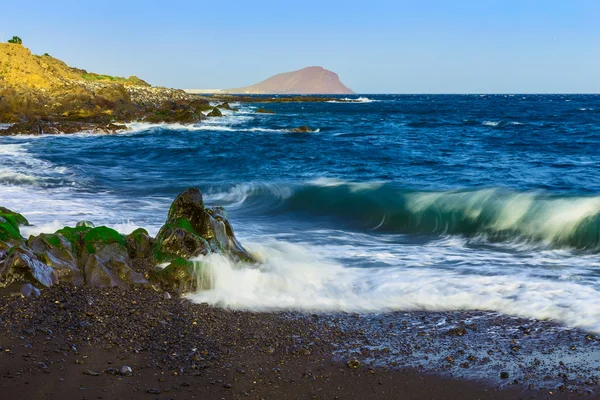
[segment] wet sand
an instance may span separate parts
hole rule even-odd
[[[0,392],[3,398],[59,399],[243,399],[463,399],[596,398],[599,371],[593,368],[599,345],[594,337],[558,328],[549,323],[532,322],[518,341],[521,348],[505,352],[501,336],[510,334],[513,329],[497,330],[499,336],[490,338],[490,317],[484,313],[396,313],[388,315],[321,315],[297,313],[256,313],[225,310],[173,297],[169,299],[150,290],[75,288],[67,286],[58,286],[43,291],[39,298],[0,298]],[[581,364],[589,367],[576,373],[554,366],[554,357],[543,358],[543,351],[560,354],[562,344],[580,339],[574,346],[582,355]],[[516,364],[525,362],[527,353],[542,358],[538,369],[526,369],[530,377],[523,382],[523,374],[514,382],[517,367],[504,371],[501,367],[511,360]],[[566,374],[571,380],[561,386],[554,379],[544,380],[544,374]],[[523,326],[522,320],[497,317],[496,323],[506,322],[507,326]],[[489,361],[481,359],[486,346],[497,346],[499,351],[488,353]],[[571,332],[567,338],[555,337],[556,332]],[[469,356],[476,357],[468,367],[463,366]],[[125,365],[131,368],[131,375],[120,372]],[[439,323],[443,316],[454,328]],[[501,372],[509,372],[509,378],[499,378]],[[475,371],[467,374],[456,374],[458,370]]]

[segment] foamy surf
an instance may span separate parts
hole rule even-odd
[[[228,121],[208,122],[203,121],[195,124],[162,124],[136,123],[126,124],[131,130],[123,132],[129,134],[146,132],[149,133],[168,130],[169,131],[184,131],[197,132],[206,131],[229,132],[253,132],[276,133],[284,133],[290,131],[286,129],[278,129],[254,127],[255,128],[239,128],[228,125]]]
[[[332,100],[326,101],[329,103],[371,103],[380,101],[382,100],[377,100],[371,99],[367,97],[361,97],[363,96],[356,98],[343,98],[339,100]]]
[[[239,265],[220,255],[212,255],[196,259],[200,286],[209,289],[190,294],[189,299],[195,302],[243,310],[265,311],[270,310],[337,311],[366,313],[379,312],[424,310],[435,311],[478,310],[493,311],[528,318],[558,321],[571,326],[600,333],[600,293],[593,287],[568,281],[556,282],[534,277],[524,273],[505,275],[475,274],[467,275],[449,270],[395,267],[377,268],[352,268],[335,261],[317,256],[320,252],[310,248],[283,242],[272,242],[265,245],[253,245],[254,253],[264,262],[257,268]]]

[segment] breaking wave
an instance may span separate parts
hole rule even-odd
[[[314,248],[278,241],[268,241],[251,247],[253,254],[263,262],[256,269],[236,264],[224,256],[213,254],[195,260],[199,288],[205,289],[189,295],[191,301],[238,309],[260,311],[290,309],[312,311],[378,312],[422,310],[448,311],[459,310],[487,310],[529,318],[550,319],[600,333],[600,295],[595,288],[573,282],[562,282],[558,288],[555,282],[523,274],[493,275],[466,275],[457,271],[422,268],[385,267],[381,268],[351,268],[331,259],[319,257]]]
[[[600,251],[600,196],[564,196],[548,195],[542,192],[515,192],[499,189],[462,190],[430,192],[402,189],[385,182],[357,183],[321,179],[301,185],[269,184],[246,184],[234,186],[227,191],[207,193],[207,200],[227,203],[232,207],[239,207],[244,211],[254,214],[275,215],[289,213],[307,217],[321,218],[330,223],[357,230],[370,230],[385,233],[402,233],[436,235],[456,235],[481,238],[488,242],[509,241],[526,241],[554,248],[570,248]]]

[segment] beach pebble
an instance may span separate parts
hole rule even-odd
[[[120,373],[117,369],[113,368],[106,368],[108,369],[104,369],[103,372],[104,373],[112,375],[118,375]]]
[[[360,362],[358,360],[354,359],[347,361],[347,366],[352,369],[358,369],[360,366]]]
[[[133,372],[131,367],[127,366],[123,366],[120,371],[121,375],[126,376],[132,376]]]
[[[83,373],[83,374],[91,376],[99,376],[100,374],[100,373],[90,370],[85,370]]]
[[[509,377],[509,373],[505,371],[502,371],[500,374],[500,378],[503,379],[508,379]]]
[[[147,388],[147,393],[152,394],[159,394],[162,392],[159,389],[155,388],[149,388],[148,390]]]

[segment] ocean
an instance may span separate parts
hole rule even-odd
[[[510,316],[556,321],[562,325],[600,333],[600,95],[362,95],[359,102],[293,103],[266,104],[277,114],[255,114],[260,104],[231,104],[241,109],[193,126],[130,124],[131,132],[113,135],[91,135],[0,137],[0,205],[22,213],[35,225],[24,229],[27,234],[53,231],[84,219],[128,233],[141,226],[154,235],[166,219],[169,204],[180,191],[193,186],[201,189],[207,204],[225,206],[239,240],[262,262],[258,268],[236,265],[217,254],[198,260],[211,273],[213,289],[189,295],[191,300],[237,309],[359,312],[483,310]],[[309,133],[289,132],[303,124],[315,130]]]

